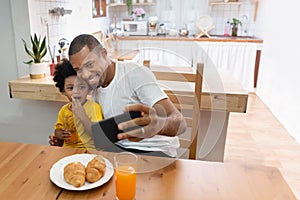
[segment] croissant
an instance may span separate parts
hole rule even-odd
[[[79,187],[85,184],[85,168],[83,164],[79,162],[72,162],[68,164],[64,167],[64,177],[67,182],[72,185],[76,187]]]
[[[89,162],[86,168],[86,180],[91,183],[93,183],[97,181],[102,177],[104,176],[106,169],[106,165],[104,160],[103,157],[99,156],[96,156]]]

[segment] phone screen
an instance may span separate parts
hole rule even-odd
[[[135,118],[141,117],[141,112],[131,111],[130,112],[126,112],[120,115],[111,118],[105,119],[93,124],[92,126],[92,130],[95,144],[96,148],[100,147],[101,149],[100,145],[109,141],[105,141],[102,136],[105,135],[108,140],[113,143],[117,142],[118,141],[117,137],[118,133],[121,133],[125,131],[123,131],[118,129],[118,124],[122,122],[128,121]],[[140,128],[139,126],[135,126],[125,130],[126,131],[134,130],[135,129]]]

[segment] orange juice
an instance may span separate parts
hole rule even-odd
[[[78,136],[76,130],[69,130],[70,134],[70,137],[68,141],[65,141],[70,144],[70,143],[74,144],[78,142]]]
[[[116,195],[119,200],[131,200],[135,199],[136,185],[136,174],[134,168],[129,166],[119,166],[116,170]]]

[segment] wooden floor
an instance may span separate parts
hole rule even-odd
[[[225,150],[225,158],[224,162],[253,164],[271,166],[277,167],[281,172],[290,187],[298,199],[300,199],[300,145],[292,138],[284,127],[280,123],[261,100],[260,98],[253,93],[250,93],[247,111],[248,112],[243,114],[237,113],[231,113]]]

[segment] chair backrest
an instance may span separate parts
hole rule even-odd
[[[161,71],[159,66],[154,69],[150,67],[156,77],[158,81],[163,81],[174,82],[178,85],[179,84],[185,84],[194,83],[194,88],[193,92],[189,91],[185,91],[174,89],[166,89],[164,90],[174,104],[181,112],[184,116],[188,127],[188,130],[183,134],[179,136],[180,140],[180,146],[185,149],[189,149],[189,159],[196,159],[197,150],[198,130],[199,125],[200,121],[200,108],[202,92],[203,72],[204,64],[198,63],[196,68],[196,72],[189,73],[177,71],[175,73],[173,67],[167,67],[172,70],[166,71],[167,70]]]
[[[92,34],[102,45],[103,42],[103,38],[104,40],[102,31],[96,31],[98,32],[93,32]]]

